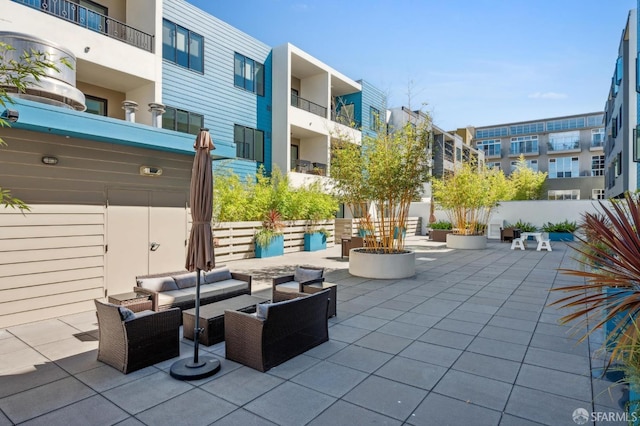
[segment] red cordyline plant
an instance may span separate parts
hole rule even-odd
[[[574,259],[582,265],[580,269],[558,269],[562,273],[584,278],[585,284],[561,287],[552,290],[567,292],[571,294],[552,303],[563,308],[574,308],[573,312],[560,318],[561,323],[578,321],[578,325],[586,328],[588,322],[592,324],[579,341],[585,340],[589,334],[609,321],[623,317],[605,340],[607,349],[611,350],[611,360],[636,363],[640,355],[639,328],[634,324],[640,310],[640,236],[637,231],[640,227],[640,195],[627,193],[624,198],[610,201],[610,207],[601,201],[598,213],[583,213],[583,229],[586,237],[578,237],[579,243],[571,247],[580,254]],[[615,292],[606,290],[615,287]]]

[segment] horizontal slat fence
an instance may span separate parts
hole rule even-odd
[[[31,211],[23,213],[12,209],[0,209],[0,328],[94,309],[93,300],[104,295],[105,258],[104,253],[105,229],[105,208],[101,206],[63,205],[32,205]]]
[[[360,218],[339,218],[335,220],[336,233],[337,233],[339,237],[345,236],[346,237],[358,235],[359,224],[361,220]],[[407,228],[406,235],[420,235],[421,227],[421,217],[409,217],[407,220]],[[379,236],[380,230],[379,232],[381,221],[375,221],[376,236]]]

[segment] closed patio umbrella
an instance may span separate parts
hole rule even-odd
[[[197,271],[196,297],[195,304],[194,349],[193,360],[186,358],[178,360],[171,366],[170,373],[172,377],[183,380],[195,380],[211,376],[220,369],[220,363],[217,359],[210,357],[199,357],[199,336],[201,332],[199,321],[201,271],[209,271],[215,267],[213,236],[211,228],[213,193],[213,183],[210,151],[215,148],[211,139],[208,129],[201,129],[196,139],[194,146],[196,152],[193,164],[190,188],[190,203],[192,219],[192,225],[186,259],[186,269],[190,271]]]

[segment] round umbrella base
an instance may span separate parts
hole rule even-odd
[[[205,356],[199,358],[199,363],[194,365],[193,360],[194,359],[188,358],[181,359],[173,363],[170,369],[170,375],[175,378],[181,380],[198,380],[212,376],[220,370],[220,361],[211,357],[203,357]]]

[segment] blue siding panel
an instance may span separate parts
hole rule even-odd
[[[163,4],[163,17],[204,37],[204,74],[192,71],[169,61],[163,60],[163,103],[169,106],[186,110],[204,115],[205,126],[209,128],[216,147],[215,155],[228,158],[235,158],[236,149],[233,138],[234,125],[237,124],[265,131],[265,167],[271,169],[272,93],[271,83],[272,79],[271,48],[263,43],[209,14],[182,0],[165,0]],[[234,56],[235,52],[264,64],[265,78],[265,96],[262,97],[234,86]],[[238,171],[249,170],[244,166],[238,166]]]
[[[375,137],[377,133],[371,130],[370,109],[372,107],[378,110],[381,114],[385,114],[387,107],[385,94],[380,90],[365,81],[360,80],[362,87],[362,96],[361,100],[362,106],[362,132],[363,136]],[[385,116],[380,118],[384,120]]]
[[[71,137],[134,147],[192,155],[194,151],[193,146],[195,139],[194,135],[165,130],[146,125],[67,109],[36,102],[15,98],[11,108],[19,111],[21,120],[12,124],[13,128],[22,129]]]

